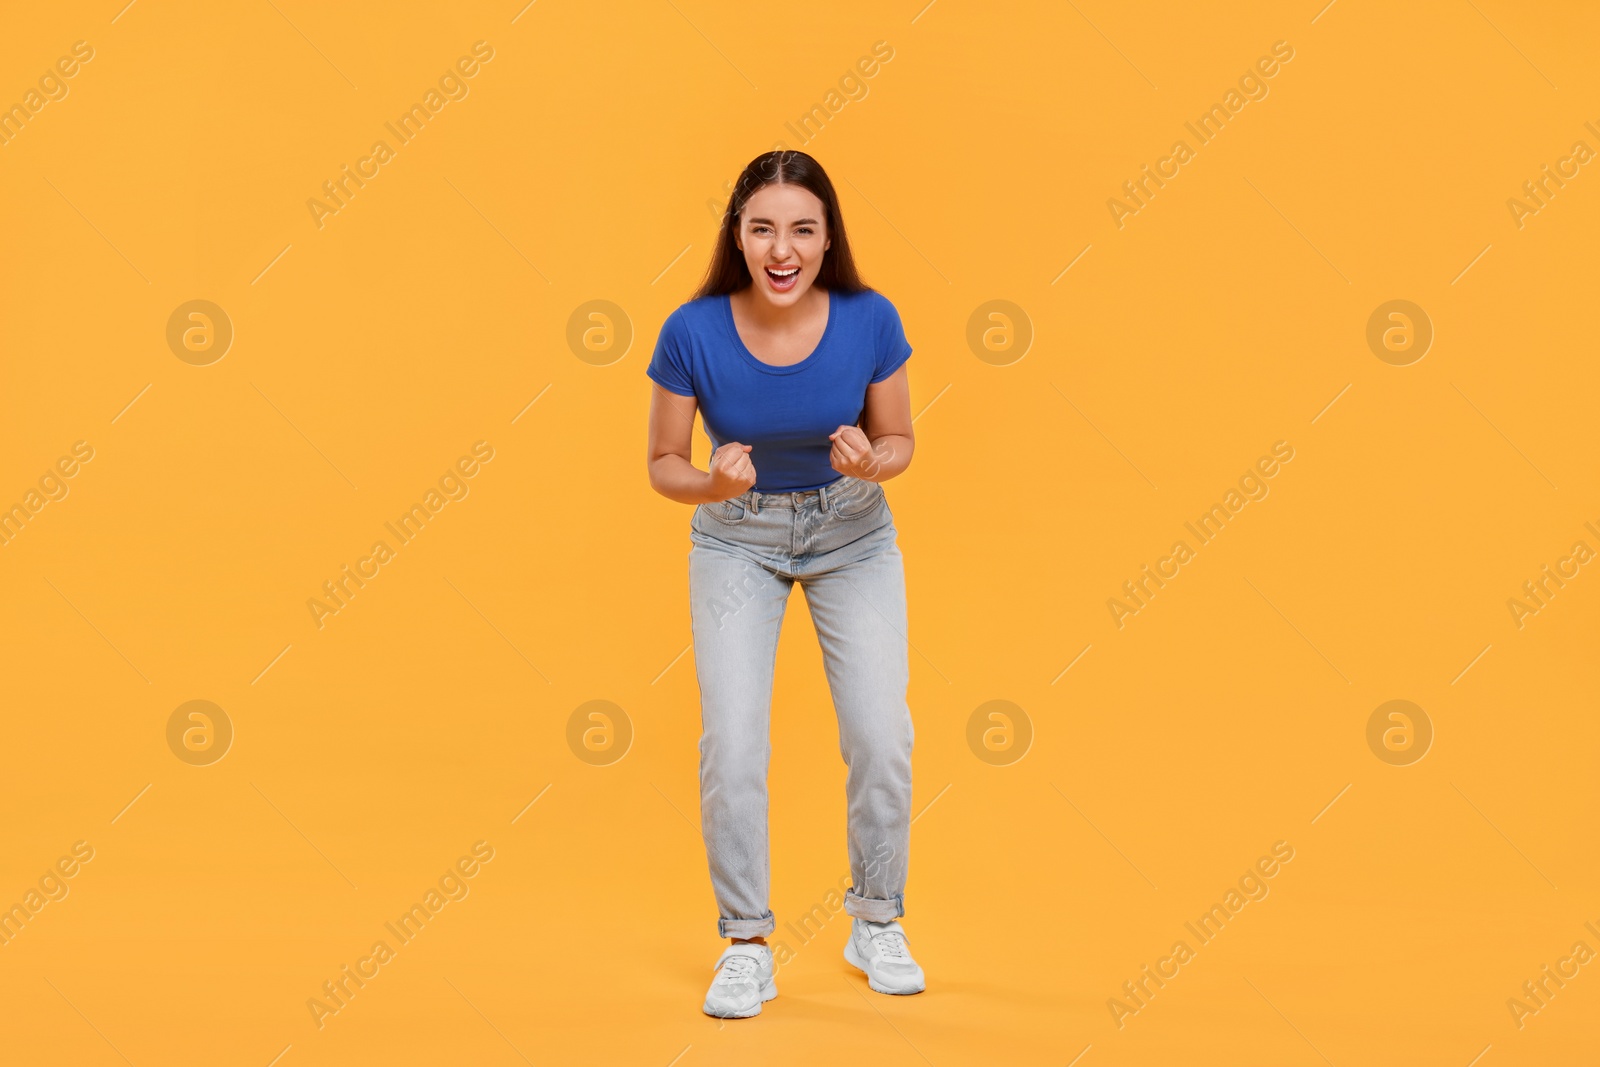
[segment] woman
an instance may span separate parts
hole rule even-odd
[[[925,976],[909,953],[901,924],[908,857],[913,729],[906,697],[909,675],[904,578],[897,534],[881,483],[908,467],[913,445],[906,360],[911,352],[894,305],[862,282],[854,264],[833,185],[815,159],[800,151],[760,155],[746,167],[735,186],[704,283],[665,321],[647,373],[655,383],[650,414],[649,471],[651,487],[670,499],[694,505],[689,562],[691,620],[702,711],[700,779],[703,830],[719,917],[718,935],[731,941],[720,957],[702,1010],[723,1019],[753,1016],[775,995],[774,962],[764,937],[776,928],[768,903],[767,787],[770,703],[780,626],[792,585],[801,584],[820,641],[846,764],[851,887],[843,900],[853,926],[844,954],[880,993],[920,993]],[[691,438],[695,411],[700,410],[713,449],[708,472],[691,465]]]

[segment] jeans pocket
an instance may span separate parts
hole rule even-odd
[[[736,525],[744,522],[749,517],[749,511],[743,502],[738,497],[722,501],[706,503],[698,505],[699,511],[725,525]]]
[[[885,501],[885,495],[881,485],[868,480],[848,476],[839,483],[840,489],[834,515],[841,520],[849,520],[859,518],[869,513]]]

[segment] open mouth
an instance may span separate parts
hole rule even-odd
[[[764,268],[769,280],[770,286],[776,291],[786,291],[793,288],[797,282],[800,271],[798,266],[779,268]]]

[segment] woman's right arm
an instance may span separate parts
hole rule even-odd
[[[711,494],[711,475],[692,466],[692,436],[697,397],[678,395],[652,382],[653,392],[649,417],[648,469],[651,487],[668,498],[682,503],[695,504],[711,502],[716,499]]]
[[[693,504],[720,502],[741,494],[753,485],[757,477],[754,465],[749,456],[752,446],[730,440],[717,448],[710,459],[710,471],[702,471],[692,465],[692,432],[698,398],[674,393],[652,382],[653,390],[649,421],[648,467],[651,487],[671,500]]]

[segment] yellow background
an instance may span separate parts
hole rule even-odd
[[[80,439],[95,455],[0,553],[6,616],[0,904],[18,900],[79,840],[95,855],[0,953],[6,1062],[94,1064],[711,1063],[1554,1064],[1595,1049],[1600,965],[1592,962],[1519,1028],[1505,1002],[1582,940],[1599,951],[1594,638],[1600,591],[1592,562],[1519,629],[1506,602],[1600,524],[1593,305],[1600,181],[1591,162],[1520,229],[1506,202],[1600,125],[1599,14],[1579,3],[1110,4],[571,2],[326,5],[294,0],[14,4],[0,38],[0,102],[18,101],[80,39],[95,55],[0,153],[1,505],[18,501]],[[644,466],[649,355],[661,322],[700,279],[727,181],[778,140],[814,153],[832,173],[864,275],[899,307],[910,340],[916,462],[887,486],[909,579],[916,794],[906,928],[930,985],[918,998],[878,997],[842,959],[843,914],[805,944],[785,930],[848,874],[838,739],[813,631],[797,594],[780,646],[771,778],[773,909],[793,956],[759,1020],[719,1024],[698,1011],[721,942],[697,822],[698,707],[685,597],[689,510],[650,491]],[[495,459],[320,630],[305,606],[479,440]],[[1280,439],[1295,458],[1135,616],[1116,626],[1106,605]],[[480,39],[495,58],[320,229],[306,205]],[[320,1030],[306,1005],[479,840],[495,857]],[[1117,1025],[1107,1005],[1280,840],[1295,858],[1137,1014]],[[1295,57],[1120,229],[1107,205],[1280,40]],[[167,747],[167,720],[190,699],[220,705],[237,733],[220,762],[191,767]],[[1367,348],[1367,318],[1395,298],[1423,307],[1436,335],[1421,361],[1394,367]],[[1368,717],[1395,698],[1424,708],[1436,735],[1423,760],[1394,767],[1367,747]],[[166,345],[168,316],[195,298],[223,307],[236,334],[222,360],[194,367]],[[594,699],[623,708],[632,744],[609,766],[584,763],[566,741],[573,710]],[[1017,704],[1034,734],[1021,760],[993,766],[967,744],[971,715],[991,699]],[[1021,360],[969,348],[968,319],[990,299],[1021,307],[1035,336]],[[881,40],[894,54],[807,143],[786,130]],[[595,299],[623,309],[632,344],[581,357],[566,341],[573,310]]]

